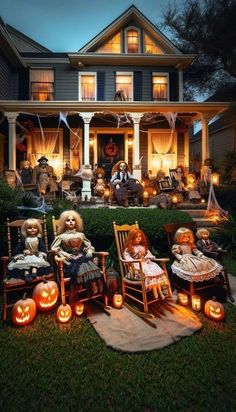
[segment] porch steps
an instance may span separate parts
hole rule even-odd
[[[195,222],[197,223],[197,227],[200,228],[204,227],[205,228],[213,230],[212,229],[217,225],[213,221],[206,217],[205,218],[206,204],[182,204],[178,206],[178,210],[180,210],[190,215]]]

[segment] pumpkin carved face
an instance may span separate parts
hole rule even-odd
[[[33,293],[33,298],[36,304],[37,309],[41,311],[47,311],[53,308],[56,304],[58,297],[59,292],[58,287],[55,281],[46,281],[46,280],[42,282],[35,286]]]
[[[223,306],[221,303],[217,302],[215,297],[213,297],[212,300],[209,300],[205,303],[204,312],[206,316],[213,320],[218,321],[222,320],[224,318],[225,314]]]
[[[81,316],[83,314],[84,310],[84,306],[83,302],[77,301],[74,306],[74,310],[77,316]]]
[[[26,294],[24,294],[23,299],[19,300],[14,304],[12,312],[12,319],[13,323],[17,326],[23,326],[28,324],[32,322],[34,319],[36,315],[36,305],[33,299],[29,298],[26,298]]]
[[[183,293],[179,292],[177,296],[178,298],[178,303],[182,305],[183,306],[188,306],[188,296],[187,294],[182,292]]]
[[[123,304],[123,298],[121,294],[115,293],[113,297],[113,306],[118,309],[122,308]]]
[[[57,320],[61,323],[68,323],[72,316],[72,310],[69,304],[63,303],[64,304],[60,305],[57,311]]]

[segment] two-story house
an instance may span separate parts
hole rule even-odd
[[[209,157],[208,124],[210,119],[227,108],[227,103],[209,102],[200,103],[183,101],[183,73],[186,67],[191,64],[195,56],[183,54],[135,6],[131,6],[101,32],[77,52],[69,53],[54,53],[40,45],[0,20],[0,132],[1,164],[10,169],[17,169],[21,159],[26,157],[34,167],[39,157],[46,155],[57,174],[62,175],[65,163],[75,172],[83,166],[90,169],[97,165],[103,167],[108,178],[113,164],[120,159],[128,162],[137,178],[151,170],[153,177],[161,170],[169,175],[169,169],[181,165],[188,170],[189,164],[189,128],[195,119],[200,119],[202,123],[202,162]],[[83,194],[90,194],[90,182],[83,181]]]

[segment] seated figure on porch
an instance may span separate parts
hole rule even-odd
[[[46,275],[51,272],[51,268],[49,263],[47,260],[46,247],[43,239],[42,238],[42,233],[43,229],[40,223],[37,219],[33,218],[28,218],[23,224],[21,228],[21,232],[22,238],[18,243],[16,248],[14,252],[14,256],[8,265],[8,278],[19,278],[29,282],[38,276]]]
[[[163,294],[162,287],[163,285],[168,291],[168,295],[172,296],[170,284],[168,279],[162,268],[156,263],[152,260],[156,258],[155,257],[148,248],[148,241],[143,231],[139,229],[131,229],[126,240],[126,247],[124,251],[124,260],[130,261],[138,259],[142,259],[142,267],[143,273],[145,277],[145,287],[151,290],[155,299],[159,296],[161,300],[165,300],[165,295]],[[140,267],[138,263],[130,263],[130,273],[131,277],[135,280],[140,280]]]
[[[32,179],[33,169],[30,164],[30,161],[28,160],[23,160],[21,163],[19,173],[23,185],[30,184],[32,183]]]
[[[123,160],[116,163],[113,168],[113,173],[110,182],[114,187],[114,193],[117,200],[119,204],[123,206],[128,207],[128,196],[130,190],[132,195],[134,199],[134,203],[137,207],[138,203],[138,197],[142,195],[143,188],[139,181],[130,173],[130,169],[127,163]]]
[[[55,192],[59,189],[58,188],[56,181],[56,176],[54,172],[54,170],[52,166],[48,165],[48,159],[44,156],[42,156],[38,161],[39,165],[35,166],[33,170],[32,182],[33,184],[37,184],[39,191],[40,195],[45,195],[47,189],[49,186],[50,192]]]
[[[56,236],[50,248],[57,253],[61,257],[65,258],[64,272],[65,276],[71,278],[72,283],[81,285],[82,287],[84,285],[89,293],[96,294],[99,290],[100,294],[103,290],[103,280],[101,271],[97,265],[93,262],[92,257],[95,250],[88,239],[85,236],[83,232],[83,222],[79,214],[73,210],[61,212],[59,221],[58,232],[58,236]]]
[[[103,168],[97,168],[94,173],[95,182],[94,191],[94,195],[99,196],[103,196],[106,186],[106,182],[104,178],[105,174],[105,172]]]
[[[210,234],[208,229],[204,228],[200,228],[197,232],[196,235],[198,239],[197,244],[197,248],[206,255],[216,259],[218,259],[220,253],[222,253],[222,248],[210,238]]]
[[[173,273],[182,278],[188,281],[194,281],[196,282],[208,280],[211,278],[213,278],[221,272],[223,268],[218,262],[211,258],[206,256],[199,250],[197,248],[195,244],[194,236],[191,230],[187,228],[182,227],[177,230],[175,234],[174,241],[175,243],[172,247],[172,252],[175,257],[175,260],[171,267]]]

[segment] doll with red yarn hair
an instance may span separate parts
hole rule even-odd
[[[169,281],[164,271],[158,264],[153,261],[155,257],[150,251],[148,247],[148,241],[146,236],[142,230],[138,229],[132,229],[129,233],[125,243],[124,258],[126,260],[132,262],[133,260],[140,259],[142,260],[142,267],[143,273],[145,277],[145,285],[147,290],[152,288],[152,292],[155,299],[157,299],[159,294],[160,299],[164,301],[165,296],[162,290],[163,285],[168,291],[168,295],[172,297],[172,294]],[[136,262],[131,265],[134,280],[140,280],[140,268],[139,263]]]

